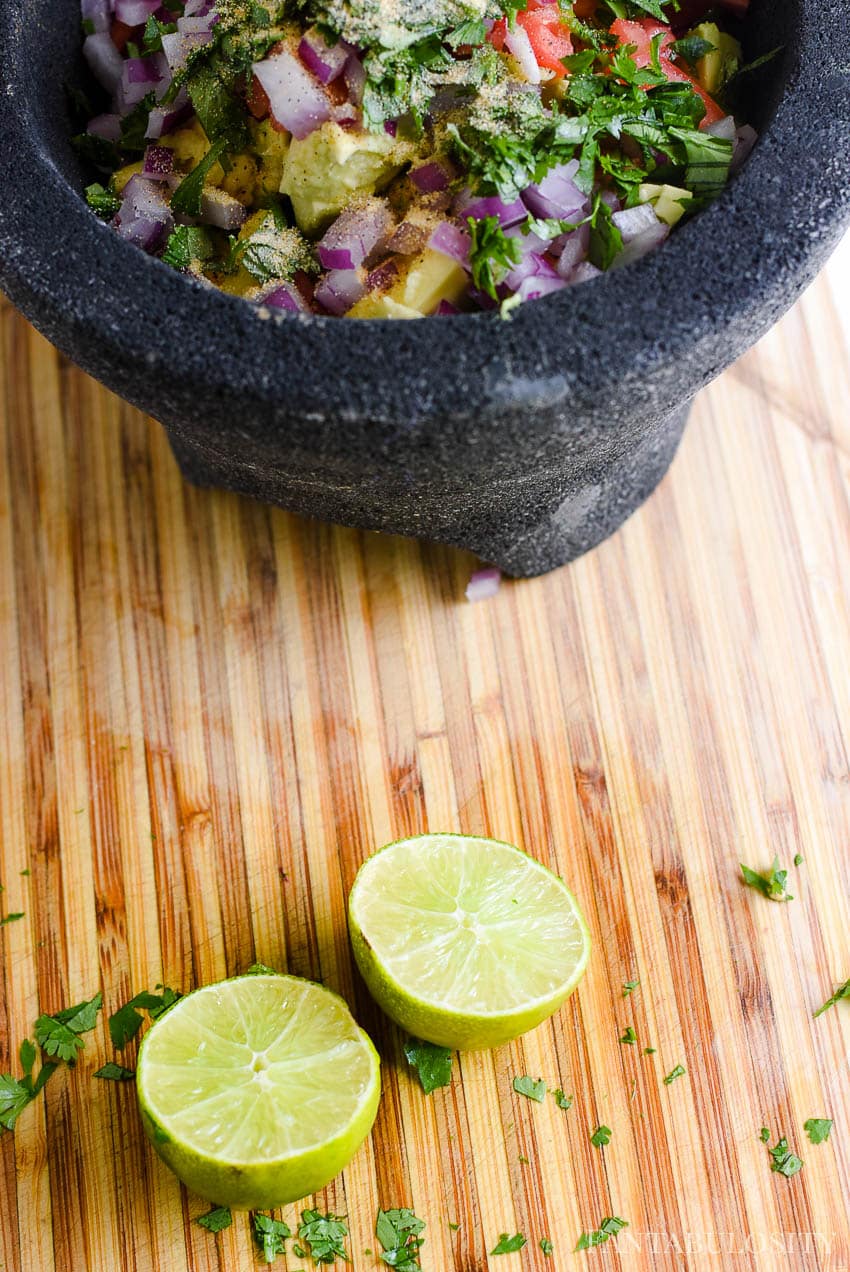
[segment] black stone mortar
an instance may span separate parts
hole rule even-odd
[[[847,0],[753,0],[744,38],[748,59],[782,44],[782,55],[753,76],[741,114],[763,134],[746,166],[710,210],[679,229],[660,250],[631,267],[521,307],[508,322],[486,314],[403,322],[343,320],[285,314],[265,319],[249,304],[187,280],[124,242],[88,210],[81,195],[84,181],[70,144],[64,85],[80,74],[78,0],[0,0],[0,286],[40,331],[86,371],[163,423],[184,475],[192,482],[235,490],[310,516],[461,545],[515,575],[539,574],[581,554],[615,530],[654,489],[676,452],[693,396],[760,337],[797,298],[835,247],[850,213],[850,7]]]

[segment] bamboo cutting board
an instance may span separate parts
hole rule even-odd
[[[105,1009],[74,1071],[63,1067],[0,1143],[0,1269],[4,1272],[244,1272],[257,1266],[245,1215],[216,1238],[192,1222],[207,1206],[178,1186],[143,1141],[131,1087],[93,1079],[95,1069],[115,1058],[105,1017],[134,994],[162,982],[181,990],[246,969],[255,959],[327,983],[344,994],[382,1052],[384,1096],[372,1139],[316,1206],[348,1216],[354,1272],[374,1270],[376,1209],[410,1205],[425,1222],[424,1272],[574,1268],[850,1269],[850,1001],[813,1020],[812,1012],[850,973],[850,323],[847,249],[784,322],[699,399],[680,456],[656,497],[615,537],[589,556],[543,579],[508,584],[487,604],[463,600],[473,560],[455,551],[321,525],[183,484],[159,428],[68,365],[7,306],[0,311],[0,810],[2,913],[25,912],[0,930],[3,965],[0,1069],[10,1069],[37,1016],[104,991]],[[565,876],[584,906],[596,944],[580,990],[551,1022],[499,1052],[463,1056],[450,1088],[425,1097],[405,1066],[400,1035],[374,1008],[352,969],[343,905],[358,865],[376,845],[429,828],[489,834],[518,843]],[[793,902],[778,906],[740,883],[739,861],[765,870],[776,853],[789,871]],[[806,1163],[792,1180],[772,1172],[760,1128],[785,1137]],[[513,1093],[512,1078],[527,1074],[575,1096],[569,1111]],[[629,1221],[618,1240],[574,1256],[577,1238],[613,1214]],[[835,1119],[828,1143],[810,1145],[802,1126],[812,1116]],[[502,1232],[528,1237],[522,1253],[488,1257]],[[588,1142],[600,1122],[613,1130],[607,1148]],[[668,1086],[661,1079],[680,1063],[688,1072]],[[618,1042],[630,1024],[639,1044]]]

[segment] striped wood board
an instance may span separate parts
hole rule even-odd
[[[455,551],[321,525],[183,484],[159,428],[68,365],[6,305],[0,312],[0,825],[2,912],[25,912],[1,929],[0,1069],[9,1069],[36,1016],[103,991],[107,1011],[160,982],[185,990],[261,961],[327,982],[345,995],[383,1054],[384,1097],[372,1139],[316,1205],[348,1216],[354,1272],[374,1270],[376,1209],[410,1205],[425,1221],[424,1272],[575,1268],[845,1269],[850,1267],[850,1001],[813,1021],[811,1012],[850,972],[850,323],[847,249],[783,323],[699,399],[680,455],[660,491],[624,530],[591,555],[544,579],[507,585],[487,604],[463,600],[473,559]],[[370,1004],[352,969],[343,904],[358,865],[374,846],[429,827],[489,834],[519,843],[565,876],[584,904],[596,945],[580,991],[550,1023],[499,1052],[463,1056],[450,1089],[425,1097],[405,1068],[399,1035]],[[63,1068],[0,1143],[0,1269],[4,1272],[244,1272],[257,1266],[245,1215],[216,1238],[192,1222],[207,1206],[180,1189],[143,1141],[131,1087],[92,1079],[113,1054],[103,1016],[73,1072]],[[740,883],[738,861],[765,869],[777,853],[796,900],[777,906]],[[569,1111],[513,1093],[512,1078],[526,1073],[575,1096]],[[576,1238],[612,1214],[630,1223],[617,1241],[574,1257]],[[771,1171],[762,1125],[806,1160],[792,1180]],[[834,1118],[831,1140],[814,1147],[802,1127],[809,1117]],[[528,1237],[522,1253],[488,1257],[502,1232]],[[600,1122],[613,1130],[605,1149],[588,1142]],[[667,1087],[661,1079],[680,1062],[688,1073]],[[630,1024],[639,1044],[617,1041]]]

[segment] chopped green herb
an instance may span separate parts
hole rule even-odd
[[[622,993],[622,997],[626,997],[641,985],[639,980],[634,980],[623,983]]]
[[[201,1227],[213,1233],[221,1232],[232,1225],[232,1215],[230,1209],[226,1207],[215,1207],[208,1212],[197,1217],[195,1221]]]
[[[542,1079],[535,1080],[527,1076],[515,1077],[512,1084],[514,1091],[534,1101],[542,1103],[546,1094],[546,1082]]]
[[[769,1142],[770,1136],[770,1132],[768,1128],[763,1126],[760,1131],[759,1137],[761,1142],[765,1143]]]
[[[11,912],[0,918],[0,927],[19,920],[25,917],[25,912]]]
[[[182,272],[188,271],[195,262],[203,263],[212,259],[215,253],[214,245],[209,231],[203,227],[187,226],[177,226],[169,236],[162,258],[165,263]]]
[[[803,1166],[803,1161],[790,1150],[786,1138],[782,1136],[773,1148],[768,1150],[772,1159],[771,1170],[790,1178],[799,1172]]]
[[[547,1257],[552,1255],[554,1248],[553,1244],[549,1238],[545,1237],[540,1239],[539,1245],[543,1255]]]
[[[52,1015],[42,1014],[37,1020],[34,1027],[37,1042],[48,1055],[72,1064],[76,1061],[77,1053],[86,1046],[79,1035],[89,1032],[94,1028],[102,1002],[102,994],[98,992],[93,999],[62,1010]]]
[[[741,869],[744,882],[749,886],[756,889],[769,899],[777,901],[789,901],[795,898],[786,889],[787,877],[787,870],[779,870],[779,858],[776,857],[768,874],[764,875],[752,870],[741,862]]]
[[[522,1249],[526,1244],[526,1239],[523,1235],[518,1233],[511,1237],[506,1233],[502,1233],[495,1247],[490,1252],[490,1256],[507,1254],[516,1252]]]
[[[590,1137],[591,1144],[595,1147],[600,1147],[605,1146],[611,1141],[612,1132],[610,1128],[604,1125],[599,1125]]]
[[[460,1227],[459,1223],[448,1221],[448,1227],[453,1231],[458,1231]]]
[[[135,1070],[110,1062],[109,1062],[96,1071],[93,1075],[96,1078],[112,1081],[122,1082],[131,1080],[135,1078]]]
[[[261,1251],[265,1263],[272,1263],[278,1255],[285,1253],[285,1242],[291,1235],[291,1231],[286,1224],[262,1213],[256,1213],[253,1217],[253,1230],[255,1239]]]
[[[574,1097],[572,1096],[566,1096],[564,1092],[558,1087],[553,1093],[557,1106],[561,1109],[566,1111],[570,1109],[573,1103]]]
[[[686,1074],[686,1070],[684,1066],[678,1063],[663,1079],[664,1085],[670,1085],[678,1078]]]
[[[127,1045],[138,1033],[143,1021],[140,1011],[146,1011],[153,1019],[157,1019],[181,997],[180,993],[166,986],[157,985],[155,989],[162,990],[161,994],[142,991],[109,1017],[109,1030],[112,1043],[117,1050]]]
[[[449,1086],[451,1082],[452,1070],[452,1052],[447,1048],[413,1038],[409,1038],[405,1045],[404,1050],[407,1061],[417,1072],[423,1091],[428,1094],[439,1088]]]
[[[627,1026],[623,1034],[619,1040],[621,1044],[631,1045],[635,1045],[637,1041],[637,1037],[632,1026]]]
[[[121,200],[112,192],[99,183],[93,183],[86,188],[85,193],[87,204],[97,215],[106,220],[111,219],[118,211],[121,205]]]
[[[628,1222],[618,1217],[614,1216],[602,1219],[598,1229],[592,1232],[583,1232],[574,1248],[574,1253],[596,1247],[608,1241],[610,1237],[615,1236],[623,1229],[629,1226]]]
[[[673,42],[669,46],[670,50],[682,58],[693,66],[709,53],[715,49],[715,45],[700,36],[691,34]]]
[[[795,867],[798,867],[804,863],[804,857],[798,853],[794,857],[793,863]]]
[[[841,986],[840,985],[825,1003],[812,1014],[816,1018],[835,1005],[840,1001],[850,999],[850,979]]]
[[[334,1263],[337,1258],[348,1260],[345,1244],[345,1239],[348,1234],[347,1226],[342,1217],[328,1213],[322,1216],[318,1210],[303,1210],[301,1214],[301,1221],[297,1234],[300,1240],[305,1243],[314,1262],[326,1264]]]
[[[424,1240],[420,1235],[426,1225],[409,1208],[379,1210],[376,1221],[376,1234],[384,1252],[379,1256],[384,1263],[400,1272],[420,1272],[420,1265],[418,1255]]]
[[[475,286],[495,300],[499,298],[497,288],[522,258],[522,248],[517,238],[506,236],[497,216],[488,216],[479,220],[469,217],[467,223],[469,227],[471,242],[469,258],[470,268]]]
[[[33,1078],[33,1068],[37,1054],[36,1046],[27,1038],[21,1045],[19,1052],[19,1059],[23,1073],[21,1078],[15,1078],[11,1073],[0,1074],[0,1129],[13,1131],[18,1117],[25,1107],[35,1099],[58,1067],[58,1063],[48,1061],[42,1064],[37,1077]]]
[[[657,1053],[657,1049],[651,1046],[647,1046],[642,1053],[645,1055],[652,1055]]]
[[[192,216],[199,216],[201,212],[203,192],[208,175],[224,153],[228,143],[222,139],[213,144],[205,156],[181,182],[172,195],[171,206],[173,211]]]
[[[811,1142],[816,1145],[827,1141],[833,1126],[833,1119],[817,1118],[810,1118],[804,1122],[804,1128]]]

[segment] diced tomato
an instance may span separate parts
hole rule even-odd
[[[640,68],[650,68],[652,60],[652,42],[655,37],[662,35],[658,50],[659,62],[662,74],[671,82],[689,83],[705,103],[706,113],[699,126],[704,128],[724,117],[725,112],[702,87],[691,74],[673,62],[669,47],[675,38],[670,28],[651,19],[633,21],[618,19],[611,26],[611,31],[617,38],[621,46],[635,46],[634,59]]]
[[[128,41],[136,29],[118,20],[114,20],[111,25],[110,34],[113,43],[121,54],[126,53],[126,48]]]
[[[246,95],[247,108],[254,119],[259,120],[266,119],[270,113],[270,102],[267,94],[256,75],[252,75],[249,89]]]
[[[563,58],[570,55],[573,51],[569,28],[562,23],[558,5],[553,3],[542,3],[538,0],[529,0],[528,8],[517,14],[517,23],[525,29],[538,65],[555,72],[556,77],[563,77],[567,73],[562,63]],[[507,31],[507,19],[501,19],[494,24],[488,39],[499,52],[504,50]]]

